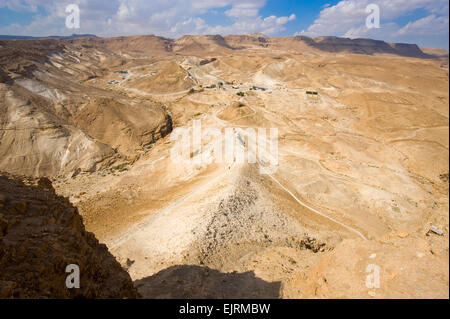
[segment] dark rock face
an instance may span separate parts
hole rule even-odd
[[[129,275],[108,251],[106,246],[99,243],[92,233],[86,232],[80,215],[67,199],[56,195],[49,180],[28,180],[24,181],[0,176],[0,298],[136,298],[137,294]],[[67,289],[66,278],[71,274],[66,272],[66,267],[71,264],[79,265],[80,274],[80,288]]]
[[[431,57],[427,55],[415,44],[389,43],[379,40],[365,39],[361,38],[359,39],[355,39],[332,37],[319,37],[312,40],[315,42],[308,41],[308,44],[322,51],[335,52],[344,52],[351,53],[373,55],[371,54],[382,53],[391,54],[408,57],[425,58]]]
[[[10,80],[9,76],[6,73],[0,69],[0,83],[4,83],[8,81],[9,80]]]
[[[389,45],[395,50],[395,52],[399,55],[411,57],[426,58],[426,57],[430,58],[432,56],[429,56],[422,51],[416,44],[415,44],[393,43]]]
[[[254,272],[236,273],[222,273],[216,270],[204,267],[193,265],[180,265],[170,267],[161,271],[154,275],[136,281],[135,284],[140,290],[144,298],[157,299],[201,299],[205,298],[216,299],[278,299],[281,286],[281,282],[267,282],[255,276]]]

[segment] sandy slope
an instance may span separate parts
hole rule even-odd
[[[259,34],[245,37],[185,37],[171,44],[162,38],[149,38],[156,48],[139,44],[140,39],[84,40],[79,45],[91,45],[79,59],[88,59],[75,67],[60,66],[58,70],[81,76],[83,65],[89,65],[88,52],[111,67],[83,80],[90,99],[82,104],[81,113],[70,118],[76,127],[115,149],[127,160],[124,165],[108,165],[93,172],[55,180],[54,185],[59,193],[68,197],[79,208],[88,229],[98,236],[129,272],[140,292],[147,297],[258,297],[263,298],[390,297],[448,297],[448,66],[442,60],[411,58],[386,53],[407,54],[404,47],[366,42],[358,44],[366,54],[349,54],[343,50],[344,44],[334,39],[269,39]],[[213,127],[218,129],[279,128],[278,170],[270,175],[260,174],[261,161],[253,164],[229,163],[174,163],[169,154],[175,143],[168,134],[167,116],[174,127],[190,127],[194,120],[201,120],[202,128]],[[376,263],[382,269],[380,289],[366,287],[366,266]],[[192,157],[212,155],[205,139],[202,150],[192,150]],[[56,91],[38,89],[35,94],[45,92],[47,99],[56,100],[62,96]],[[54,65],[68,63],[68,55],[54,56]],[[318,90],[319,98],[313,101],[305,95],[305,90]],[[432,224],[444,231],[443,237],[428,232]],[[248,135],[241,134],[242,146],[248,149]],[[127,52],[124,42],[129,41],[134,49]]]

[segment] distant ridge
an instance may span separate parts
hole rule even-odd
[[[283,37],[269,37],[259,34],[247,34],[245,35],[229,35],[224,38],[230,45],[236,49],[260,49],[269,48],[279,50],[304,52],[311,49],[324,52],[335,53],[344,53],[370,55],[379,54],[389,54],[407,57],[424,58],[438,58],[437,54],[429,54],[431,51],[424,52],[417,44],[395,43],[389,43],[385,41],[361,38],[355,39],[327,36],[312,38],[305,36]]]
[[[379,40],[360,38],[355,39],[334,37],[330,36],[325,36],[316,38],[298,37],[295,39],[306,42],[310,45],[320,50],[339,53],[340,52],[371,55],[378,53],[384,53],[410,57],[426,58],[430,57],[422,51],[416,44],[396,43],[389,43]]]
[[[5,35],[0,35],[0,40],[24,40],[43,39],[51,38],[56,39],[69,39],[73,38],[92,37],[97,37],[96,35],[90,34],[73,34],[69,36],[51,36],[41,37],[25,36]]]
[[[289,52],[320,52],[370,55],[379,54],[388,54],[406,57],[440,59],[445,57],[446,53],[439,49],[421,49],[417,44],[397,43],[391,43],[379,40],[361,38],[355,39],[326,36],[312,38],[305,36],[279,37],[269,37],[260,33],[253,34],[229,35],[224,37],[220,35],[186,35],[178,39],[172,39],[151,35],[126,36],[105,38],[90,34],[74,34],[70,36],[59,36],[37,37],[0,35],[0,40],[31,40],[54,39],[68,40],[77,39],[85,45],[100,45],[112,50],[126,51],[145,56],[149,52],[158,52],[162,54],[169,52],[181,54],[200,54],[205,52],[216,53],[223,53],[246,49],[257,50],[271,49]]]
[[[22,36],[6,35],[0,35],[0,40],[20,40],[35,39],[39,39],[34,37],[28,36]]]

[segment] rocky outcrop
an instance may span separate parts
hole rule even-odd
[[[19,90],[12,89],[10,85],[0,84],[0,169],[13,174],[22,174],[30,176],[45,176],[49,177],[62,176],[71,176],[77,169],[85,172],[94,171],[108,164],[108,161],[113,159],[116,154],[110,146],[92,138],[79,128],[64,121],[47,110],[47,101],[40,97],[27,96]]]
[[[92,233],[86,232],[80,215],[67,199],[56,195],[50,181],[46,179],[30,180],[17,180],[0,175],[0,298],[136,298],[137,294],[129,275],[108,251],[105,245],[100,244]],[[67,289],[66,278],[71,273],[66,273],[66,267],[71,264],[78,265],[80,270],[80,288]]]
[[[3,71],[0,68],[0,83],[4,83],[10,79],[8,75]]]
[[[9,173],[40,177],[69,177],[78,172],[92,172],[107,168],[119,161],[131,162],[143,154],[148,146],[172,131],[171,117],[161,104],[145,99],[103,90],[83,83],[103,74],[106,67],[118,66],[122,61],[121,56],[112,52],[121,50],[120,44],[129,43],[140,47],[144,40],[151,40],[163,44],[165,39],[149,36],[111,39],[86,38],[58,40],[53,39],[22,41],[0,41],[0,145],[0,169]],[[147,52],[148,47],[142,47],[142,52]]]
[[[251,34],[247,35],[234,35],[226,36],[225,40],[228,45],[240,50],[262,48],[291,51],[310,52],[318,51],[334,53],[346,53],[372,55],[375,54],[390,54],[408,57],[425,58],[430,58],[434,57],[425,53],[415,44],[389,43],[380,40],[364,39],[353,39],[328,36],[312,38],[306,36],[284,37],[276,37],[272,38],[259,34]],[[182,44],[181,38],[178,42]]]
[[[173,51],[178,53],[189,54],[208,51],[209,52],[227,52],[234,49],[229,45],[226,39],[219,35],[206,35],[198,36],[186,35],[181,38],[173,42]]]
[[[153,35],[140,35],[142,36],[117,37],[109,38],[87,37],[72,39],[63,39],[64,43],[74,46],[78,50],[95,48],[102,52],[106,52],[114,54],[123,54],[129,56],[146,56],[151,55],[155,56],[166,55],[171,49],[173,40]]]
[[[329,52],[338,53],[342,52],[347,53],[371,55],[376,54],[390,54],[408,57],[425,58],[431,57],[421,51],[421,49],[415,44],[393,43],[388,43],[380,40],[364,39],[354,39],[334,37],[319,37],[314,39],[303,36],[299,36],[294,38],[297,41],[301,41],[305,43],[309,46],[322,51]]]
[[[231,45],[236,48],[242,49],[256,47],[268,47],[268,44],[270,40],[270,38],[269,38],[263,34],[251,34],[247,35],[230,35],[225,37],[226,41]]]
[[[385,298],[389,299],[426,298],[447,299],[449,295],[449,281],[448,251],[445,247],[445,241],[449,239],[446,233],[444,238],[439,239],[440,244],[433,238],[418,236],[410,236],[406,231],[398,231],[386,235],[373,241],[345,240],[310,269],[307,275],[302,275],[284,286],[283,298],[333,298],[337,299],[350,298]]]

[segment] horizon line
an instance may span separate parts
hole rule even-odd
[[[70,35],[56,35],[38,36],[18,35],[0,34],[0,40],[31,40],[35,39],[68,38],[86,38],[93,37],[107,39],[118,38],[146,36],[152,36],[165,39],[174,41],[179,40],[187,36],[199,37],[206,36],[220,36],[223,38],[230,36],[254,36],[259,35],[268,38],[290,38],[301,37],[308,38],[314,40],[320,38],[328,38],[347,39],[352,41],[357,40],[365,40],[378,41],[383,42],[389,44],[402,44],[415,45],[420,48],[433,49],[441,49],[449,52],[448,48],[440,47],[422,47],[416,43],[402,42],[390,42],[388,41],[370,38],[354,38],[334,36],[323,36],[325,35],[315,37],[303,35],[271,36],[266,35],[263,33],[257,33],[241,34],[237,33],[224,35],[220,34],[185,34],[177,38],[172,38],[158,35],[153,33],[147,34],[122,35],[110,36],[101,36],[94,34],[87,33],[85,34],[77,34],[75,33]],[[12,39],[2,39],[2,37],[9,37]]]

